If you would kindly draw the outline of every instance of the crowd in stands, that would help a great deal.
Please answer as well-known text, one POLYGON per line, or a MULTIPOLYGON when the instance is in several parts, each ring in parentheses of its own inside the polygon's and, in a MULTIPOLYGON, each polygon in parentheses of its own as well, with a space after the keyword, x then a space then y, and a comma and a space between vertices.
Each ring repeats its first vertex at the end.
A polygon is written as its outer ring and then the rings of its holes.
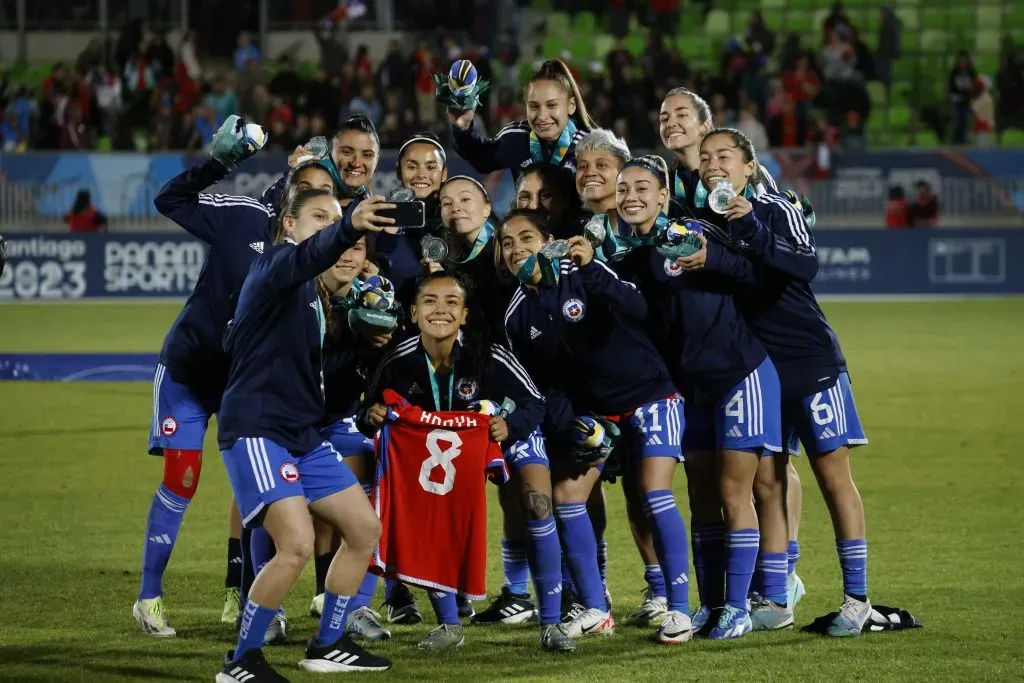
MULTIPOLYGON (((226 116, 237 111, 270 130, 270 148, 284 152, 313 135, 329 133, 341 118, 363 112, 377 123, 384 146, 393 146, 416 130, 435 129, 443 139, 447 134, 446 120, 434 102, 432 76, 460 56, 473 60, 484 79, 497 80, 480 112, 482 123, 490 132, 522 115, 516 74, 519 61, 540 56, 522 54, 520 37, 511 31, 492 41, 493 50, 478 42, 435 33, 409 48, 395 40, 381 61, 373 64, 365 46, 351 46, 344 31, 326 29, 317 35, 323 59, 312 69, 302 68, 286 55, 270 62, 246 31, 239 34, 232 61, 207 63, 195 33, 189 33, 173 48, 162 33, 148 31, 136 20, 121 31, 115 46, 93 40, 73 64, 56 63, 36 93, 0 73, 0 141, 4 149, 202 151, 226 116)), ((567 52, 562 56, 575 65, 593 116, 639 147, 655 147, 657 107, 666 89, 687 84, 708 100, 718 123, 743 129, 759 149, 813 146, 857 150, 867 146, 866 120, 875 114, 865 85, 871 80, 891 86, 893 62, 901 57, 901 24, 891 10, 883 9, 876 50, 870 50, 839 2, 823 23, 820 50, 808 47, 818 36, 779 35, 754 11, 745 35, 728 39, 716 70, 691 69, 673 41, 656 27, 678 26, 678 0, 637 3, 613 0, 605 6, 612 14, 633 11, 636 3, 648 9, 640 18, 652 27, 647 47, 639 54, 628 51, 621 35, 604 61, 580 64, 567 52)), ((998 127, 1021 126, 1024 115, 1024 50, 1009 51, 997 79, 999 102, 993 100, 991 74, 977 74, 967 53, 959 56, 949 76, 951 142, 987 144, 998 127)), ((555 5, 570 11, 589 8, 588 0, 556 0, 555 5)), ((612 17, 613 33, 629 21, 612 17)))

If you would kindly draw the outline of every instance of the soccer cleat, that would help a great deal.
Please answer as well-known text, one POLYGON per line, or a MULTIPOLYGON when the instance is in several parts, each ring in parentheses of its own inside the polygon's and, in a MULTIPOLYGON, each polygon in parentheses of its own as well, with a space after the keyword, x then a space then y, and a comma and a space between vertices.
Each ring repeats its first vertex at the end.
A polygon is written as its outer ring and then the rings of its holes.
POLYGON ((695 635, 706 636, 717 621, 718 615, 715 608, 710 608, 703 604, 691 613, 691 618, 692 628, 695 635))
POLYGON ((215 678, 215 683, 287 683, 288 679, 280 675, 269 665, 260 649, 248 650, 240 659, 232 660, 234 652, 228 652, 223 669, 215 678))
POLYGON ((369 608, 364 606, 356 610, 349 616, 345 632, 354 639, 363 639, 371 642, 388 640, 391 636, 390 632, 381 625, 381 615, 369 608))
POLYGON ((157 637, 174 637, 177 633, 169 623, 165 607, 161 596, 149 599, 139 599, 133 606, 132 615, 145 634, 157 637))
POLYGON ((722 609, 717 622, 708 635, 708 639, 734 639, 742 637, 752 630, 752 623, 748 612, 730 605, 726 605, 722 609))
POLYGON ((828 627, 826 634, 833 637, 846 637, 859 636, 872 611, 870 601, 866 600, 862 602, 846 595, 840 611, 828 627))
POLYGON ((462 593, 457 593, 456 598, 457 601, 458 615, 460 619, 472 618, 476 613, 471 601, 462 593))
POLYGON ((575 646, 568 634, 566 627, 561 624, 550 624, 542 628, 541 635, 541 646, 543 650, 554 652, 567 652, 575 650, 575 646))
POLYGON ((644 592, 644 597, 637 610, 626 616, 625 621, 627 625, 644 627, 651 625, 659 625, 665 617, 668 610, 666 597, 655 596, 649 587, 644 592))
POLYGON ((570 638, 577 638, 600 635, 604 636, 613 635, 615 626, 611 613, 595 608, 589 608, 569 623, 564 625, 570 638))
POLYGON ((806 590, 803 582, 795 572, 788 575, 787 582, 788 599, 787 601, 789 606, 795 609, 796 606, 806 593, 806 590))
POLYGON ((321 617, 323 609, 325 597, 325 593, 321 593, 313 597, 309 610, 309 616, 319 619, 321 617))
POLYGON ((331 645, 320 645, 315 637, 311 637, 307 645, 304 658, 298 664, 299 668, 309 672, 324 673, 336 673, 370 671, 385 671, 391 667, 391 661, 372 654, 354 642, 347 634, 343 634, 331 645))
POLYGON ((432 630, 428 636, 418 644, 418 648, 429 650, 442 650, 462 646, 465 642, 463 626, 454 624, 440 624, 432 630))
POLYGON ((224 604, 221 617, 221 622, 227 624, 234 624, 236 617, 240 612, 241 605, 240 598, 240 588, 225 588, 225 593, 224 604))
POLYGON ((781 605, 763 596, 758 595, 751 602, 750 617, 753 631, 759 631, 778 630, 792 628, 794 624, 794 614, 792 608, 785 605, 781 605))
POLYGON ((493 600, 488 608, 472 617, 471 622, 477 625, 491 625, 496 624, 513 625, 525 622, 536 614, 536 609, 528 594, 516 594, 511 592, 507 586, 503 586, 500 595, 493 600))
POLYGON ((656 632, 655 637, 659 642, 667 644, 678 644, 692 640, 693 630, 691 619, 687 613, 678 611, 666 611, 662 621, 656 632))
POLYGON ((608 590, 607 585, 605 585, 604 596, 608 607, 608 611, 611 612, 612 610, 612 596, 609 589, 608 590))
POLYGON ((287 640, 287 636, 289 628, 289 624, 283 608, 281 608, 276 613, 264 636, 263 645, 266 646, 283 643, 287 640))
POLYGON ((398 584, 393 591, 390 600, 385 601, 384 606, 387 623, 412 625, 422 622, 422 616, 408 587, 403 584, 398 584))
POLYGON ((570 623, 585 612, 586 608, 580 603, 577 595, 572 591, 563 590, 561 594, 561 623, 566 625, 570 623))

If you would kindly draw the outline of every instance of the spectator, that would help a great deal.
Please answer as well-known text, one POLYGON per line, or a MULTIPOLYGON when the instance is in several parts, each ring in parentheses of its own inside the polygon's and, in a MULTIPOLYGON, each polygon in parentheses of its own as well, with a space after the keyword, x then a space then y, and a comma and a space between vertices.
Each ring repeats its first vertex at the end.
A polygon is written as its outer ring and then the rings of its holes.
POLYGON ((261 123, 267 120, 272 106, 270 95, 266 86, 257 83, 251 90, 249 95, 245 100, 241 110, 245 112, 245 117, 249 120, 254 122, 261 123))
POLYGON ((901 56, 902 22, 890 7, 884 6, 880 9, 881 19, 879 30, 878 48, 875 55, 874 72, 874 78, 884 85, 888 94, 892 81, 892 63, 901 56))
MULTIPOLYGON (((321 111, 333 121, 338 121, 341 113, 341 95, 339 89, 330 82, 327 72, 322 66, 318 66, 314 74, 313 81, 304 85, 306 98, 305 108, 311 111, 321 111)), ((282 98, 286 103, 288 100, 282 98)), ((288 122, 290 125, 291 117, 288 122)))
POLYGON ((396 39, 389 42, 389 49, 377 70, 376 86, 378 92, 387 93, 396 93, 402 102, 406 91, 410 87, 408 61, 401 52, 400 44, 396 39))
POLYGON ((633 64, 633 56, 626 48, 622 37, 616 37, 611 50, 606 56, 605 62, 608 75, 610 79, 611 87, 614 88, 626 82, 628 78, 627 75, 632 68, 633 64))
POLYGON ((816 74, 810 68, 809 60, 803 55, 798 55, 792 69, 783 73, 782 80, 783 88, 793 102, 797 128, 797 139, 802 140, 806 138, 812 103, 816 98, 820 90, 820 82, 816 74))
POLYGON ((274 96, 271 101, 272 105, 271 109, 264 124, 267 129, 275 129, 275 123, 280 120, 284 128, 290 126, 293 120, 294 116, 292 107, 284 100, 280 97, 274 96))
POLYGON ((252 44, 252 40, 250 34, 243 30, 238 36, 237 41, 237 48, 234 53, 233 58, 234 68, 239 71, 243 70, 249 62, 253 61, 258 62, 262 61, 262 56, 258 48, 252 44))
POLYGON ((327 131, 326 121, 324 115, 319 112, 315 112, 310 118, 310 125, 309 136, 329 136, 331 132, 327 131))
POLYGON ((213 136, 217 129, 216 120, 216 115, 213 109, 209 106, 199 105, 194 110, 192 132, 186 150, 192 151, 206 150, 212 140, 213 136))
POLYGON ((769 147, 769 143, 767 131, 759 119, 759 112, 757 104, 753 102, 748 102, 743 108, 736 125, 738 129, 747 135, 757 152, 766 152, 769 147))
POLYGON ((188 77, 195 81, 201 80, 202 75, 202 70, 197 57, 196 40, 196 35, 195 31, 189 31, 183 36, 179 49, 179 59, 186 72, 188 77))
POLYGON ((515 88, 518 84, 518 64, 521 54, 518 40, 515 34, 511 31, 505 31, 499 44, 497 57, 504 70, 504 78, 502 83, 497 85, 510 88, 515 88))
POLYGON ((503 127, 509 124, 520 118, 520 113, 511 90, 507 88, 503 88, 499 91, 498 100, 498 104, 494 116, 497 128, 503 127))
POLYGON ((373 77, 373 68, 372 63, 369 57, 369 48, 365 45, 360 45, 357 49, 354 60, 355 68, 355 76, 363 83, 371 81, 373 77))
POLYGON ((748 31, 745 38, 745 42, 748 48, 752 53, 766 56, 770 56, 774 50, 776 39, 774 34, 766 25, 760 10, 756 10, 750 14, 748 26, 748 31))
POLYGON ((190 109, 176 117, 173 123, 168 143, 168 148, 172 150, 189 150, 193 135, 195 131, 193 114, 190 109))
POLYGON ((797 120, 796 107, 789 94, 784 91, 780 90, 769 105, 769 110, 777 113, 769 119, 768 133, 771 146, 791 149, 801 146, 806 138, 800 136, 800 127, 797 120))
POLYGON ((954 124, 952 144, 965 144, 968 121, 970 117, 971 108, 971 99, 975 91, 977 80, 977 75, 969 54, 962 50, 957 55, 956 60, 948 78, 948 85, 949 95, 953 105, 954 124))
POLYGON ((825 121, 820 119, 814 119, 811 124, 807 142, 807 146, 813 157, 813 163, 812 170, 814 179, 828 179, 831 175, 831 167, 832 153, 838 141, 838 132, 825 121))
POLYGON ((106 226, 107 218, 91 204, 91 193, 85 189, 80 189, 69 212, 65 218, 71 232, 97 232, 106 226))
POLYGON ((745 95, 746 100, 756 105, 758 118, 764 118, 768 101, 772 95, 772 84, 767 72, 767 57, 762 54, 755 54, 751 66, 742 78, 743 88, 740 94, 745 95))
POLYGON ((60 133, 59 146, 60 150, 89 150, 94 147, 91 132, 83 123, 82 111, 78 104, 73 102, 67 105, 63 122, 60 133))
POLYGON ((840 140, 843 150, 848 151, 864 151, 867 146, 867 140, 862 118, 859 112, 851 110, 847 112, 845 120, 839 135, 840 140))
POLYGON ((295 140, 292 136, 289 127, 282 118, 276 118, 272 120, 269 130, 268 140, 265 148, 270 151, 278 153, 291 153, 297 145, 307 140, 295 140))
MULTIPOLYGON (((320 127, 321 132, 316 133, 312 133, 311 128, 310 117, 306 114, 301 112, 295 116, 295 123, 290 134, 297 142, 297 144, 301 144, 315 135, 321 135, 323 126, 320 127)), ((322 124, 323 120, 322 115, 316 114, 317 118, 322 124)))
POLYGON ((418 116, 423 125, 429 127, 437 121, 437 107, 435 97, 435 88, 433 78, 433 73, 436 67, 433 55, 428 46, 427 42, 421 40, 417 49, 412 58, 412 68, 414 76, 415 93, 418 116))
POLYGON ((15 92, 14 96, 7 110, 8 114, 13 112, 17 118, 15 129, 19 139, 28 140, 32 134, 35 120, 38 115, 38 105, 30 95, 26 87, 20 86, 15 92))
POLYGON ((974 143, 980 147, 988 147, 992 145, 995 128, 995 106, 991 91, 991 79, 986 75, 980 75, 978 80, 971 106, 973 117, 974 143))
POLYGON ((157 82, 173 76, 176 63, 173 51, 166 41, 166 32, 158 31, 151 35, 148 45, 146 55, 147 62, 151 67, 157 82))
POLYGON ((278 62, 278 70, 269 83, 268 88, 271 95, 277 96, 287 101, 295 101, 303 91, 306 85, 295 71, 293 61, 288 55, 283 55, 278 62))
POLYGON ((238 100, 233 90, 229 88, 226 77, 220 73, 214 80, 211 91, 206 97, 204 102, 214 113, 215 128, 219 126, 228 116, 239 113, 239 105, 238 100))
POLYGON ((909 227, 910 216, 909 215, 910 207, 906 199, 904 191, 901 186, 892 186, 889 190, 888 198, 885 204, 885 224, 887 228, 896 229, 901 229, 909 227))
POLYGON ((54 89, 56 84, 61 83, 65 83, 67 76, 66 68, 63 62, 56 62, 52 67, 49 74, 43 79, 42 89, 44 98, 51 100, 55 97, 54 89))
POLYGON ((837 0, 832 6, 830 12, 823 23, 823 33, 826 44, 829 40, 829 35, 838 30, 853 28, 853 24, 846 12, 841 0, 837 0))
POLYGON ((721 93, 715 92, 711 97, 709 104, 711 109, 713 120, 717 126, 729 126, 733 125, 736 119, 736 115, 735 110, 729 108, 725 95, 721 93))
POLYGON ((913 227, 936 227, 939 214, 939 203, 929 183, 920 179, 915 185, 916 195, 908 213, 908 226, 913 227))
POLYGON ((27 148, 27 138, 19 134, 18 127, 18 115, 16 111, 10 109, 5 111, 4 120, 0 123, 0 150, 7 153, 22 152, 27 148))
POLYGON ((997 129, 1000 133, 1010 128, 1024 129, 1024 51, 1018 49, 1009 52, 1004 60, 997 77, 997 90, 999 94, 998 113, 996 119, 997 129))
POLYGON ((361 114, 366 116, 376 125, 380 124, 382 120, 384 112, 383 106, 380 101, 376 98, 372 82, 366 82, 362 87, 359 95, 351 100, 345 119, 354 115, 361 114))
POLYGON ((860 36, 859 30, 854 27, 849 27, 842 30, 846 31, 847 38, 853 50, 853 64, 855 69, 859 75, 859 81, 864 82, 874 79, 874 60, 869 49, 860 36))

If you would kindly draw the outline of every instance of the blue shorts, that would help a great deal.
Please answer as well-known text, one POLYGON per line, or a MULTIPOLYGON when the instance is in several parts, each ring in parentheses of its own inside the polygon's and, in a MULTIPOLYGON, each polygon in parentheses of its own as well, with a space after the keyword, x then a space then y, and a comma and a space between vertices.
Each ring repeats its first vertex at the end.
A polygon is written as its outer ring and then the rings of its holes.
POLYGON ((697 405, 687 404, 685 408, 685 430, 683 440, 684 451, 748 450, 760 450, 764 456, 782 450, 781 406, 780 401, 781 393, 778 375, 770 359, 766 359, 741 382, 733 388, 715 405, 697 405))
POLYGON ((231 448, 221 453, 244 524, 248 527, 259 526, 261 513, 267 505, 284 498, 302 496, 308 504, 359 484, 340 455, 329 442, 324 442, 314 451, 296 458, 288 450, 266 438, 239 438, 231 448))
POLYGON ((373 440, 361 433, 356 425, 356 419, 353 415, 337 421, 330 425, 317 429, 320 437, 330 442, 333 447, 344 457, 361 456, 372 456, 374 452, 373 440))
POLYGON ((505 462, 509 469, 518 470, 529 464, 539 464, 550 470, 550 465, 545 446, 545 442, 539 427, 525 439, 517 442, 504 451, 505 462))
POLYGON ((681 443, 684 426, 683 398, 676 394, 667 398, 654 401, 639 407, 632 414, 629 420, 620 423, 623 441, 630 440, 633 453, 641 458, 656 457, 671 457, 682 463, 683 457, 681 443))
POLYGON ((782 405, 782 416, 787 447, 791 455, 799 455, 801 442, 809 456, 832 452, 844 446, 852 447, 869 443, 857 413, 848 373, 842 371, 833 386, 827 390, 782 405))
POLYGON ((158 364, 155 371, 153 387, 153 405, 148 450, 151 455, 163 455, 163 449, 202 450, 210 417, 218 411, 221 397, 220 393, 201 395, 182 384, 175 382, 167 373, 165 365, 158 364))

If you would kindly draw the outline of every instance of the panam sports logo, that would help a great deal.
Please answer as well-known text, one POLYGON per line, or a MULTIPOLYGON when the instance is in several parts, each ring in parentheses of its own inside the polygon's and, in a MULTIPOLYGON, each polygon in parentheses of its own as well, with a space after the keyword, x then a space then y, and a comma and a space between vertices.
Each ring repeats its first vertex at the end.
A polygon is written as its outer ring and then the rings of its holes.
POLYGON ((104 244, 104 269, 105 291, 112 294, 146 293, 153 294, 189 293, 195 286, 206 257, 206 247, 199 242, 149 241, 112 241, 104 244))

